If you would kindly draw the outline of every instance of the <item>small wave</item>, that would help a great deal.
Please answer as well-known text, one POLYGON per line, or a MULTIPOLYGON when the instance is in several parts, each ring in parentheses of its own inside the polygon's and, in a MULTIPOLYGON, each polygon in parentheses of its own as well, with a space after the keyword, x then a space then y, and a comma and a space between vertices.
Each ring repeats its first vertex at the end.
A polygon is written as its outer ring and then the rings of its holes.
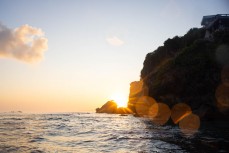
POLYGON ((62 120, 62 118, 56 117, 52 117, 45 119, 46 120, 62 120))
POLYGON ((207 152, 228 151, 229 141, 228 135, 229 133, 227 129, 219 131, 213 130, 205 132, 201 132, 188 139, 182 135, 178 127, 166 126, 157 126, 153 124, 146 119, 130 117, 121 117, 118 115, 113 115, 97 114, 93 113, 89 114, 81 113, 78 114, 74 113, 72 114, 39 114, 19 116, 19 117, 10 115, 0 119, 0 153, 17 152, 29 152, 33 153, 54 152, 120 152, 137 152, 141 153, 152 152, 176 152, 180 153, 189 152, 207 152))
POLYGON ((89 140, 86 140, 82 142, 86 143, 93 142, 95 141, 89 140))
POLYGON ((13 118, 4 118, 4 120, 24 120, 21 118, 11 117, 13 118))
POLYGON ((121 137, 117 137, 116 140, 118 141, 123 140, 134 139, 134 138, 126 136, 119 136, 121 137))
POLYGON ((33 150, 29 153, 44 153, 44 151, 38 150, 33 150))
POLYGON ((40 136, 36 137, 35 137, 31 140, 28 142, 39 142, 47 140, 46 139, 42 137, 38 137, 40 136))
POLYGON ((4 145, 0 145, 0 152, 3 153, 13 152, 17 152, 20 148, 15 146, 4 145))

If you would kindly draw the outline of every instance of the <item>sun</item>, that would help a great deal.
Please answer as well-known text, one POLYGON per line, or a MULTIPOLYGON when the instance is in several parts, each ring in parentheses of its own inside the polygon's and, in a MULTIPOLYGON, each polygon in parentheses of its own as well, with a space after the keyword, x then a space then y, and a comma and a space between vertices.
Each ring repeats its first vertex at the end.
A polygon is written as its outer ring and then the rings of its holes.
POLYGON ((118 107, 127 107, 128 99, 124 94, 119 93, 115 93, 111 95, 111 99, 115 101, 117 103, 118 107))

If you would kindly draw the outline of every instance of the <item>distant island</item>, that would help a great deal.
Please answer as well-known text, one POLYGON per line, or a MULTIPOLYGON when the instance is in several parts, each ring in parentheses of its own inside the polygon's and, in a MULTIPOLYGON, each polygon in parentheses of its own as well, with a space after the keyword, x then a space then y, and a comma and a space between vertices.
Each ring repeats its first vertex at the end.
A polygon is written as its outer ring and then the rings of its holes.
MULTIPOLYGON (((200 120, 217 121, 229 121, 229 14, 218 14, 216 15, 204 16, 201 23, 202 28, 192 28, 183 36, 176 36, 171 39, 170 38, 165 41, 163 46, 158 47, 156 50, 147 54, 141 72, 141 77, 139 81, 135 81, 130 84, 130 89, 128 107, 124 109, 139 116, 149 116, 153 114, 153 117, 158 116, 163 116, 160 111, 159 107, 163 108, 163 112, 167 111, 168 112, 165 118, 165 123, 170 120, 170 115, 174 124, 179 120, 190 114, 197 116, 200 120), (158 111, 156 112, 152 107, 156 102, 158 111), (177 118, 174 110, 181 113, 180 117, 177 118), (175 108, 178 104, 180 106, 175 108)), ((117 108, 114 102, 110 101, 95 111, 98 113, 120 113, 117 108)))

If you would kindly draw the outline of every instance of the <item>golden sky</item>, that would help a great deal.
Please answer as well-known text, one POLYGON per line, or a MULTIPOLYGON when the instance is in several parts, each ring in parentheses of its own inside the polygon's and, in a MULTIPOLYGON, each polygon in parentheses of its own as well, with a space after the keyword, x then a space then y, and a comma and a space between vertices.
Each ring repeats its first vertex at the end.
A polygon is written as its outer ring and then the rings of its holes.
POLYGON ((86 1, 82 0, 74 0, 66 1, 62 0, 48 1, 14 1, 2 0, 0 4, 0 104, 0 112, 15 111, 20 110, 26 112, 64 112, 95 111, 95 108, 100 107, 109 100, 114 99, 127 99, 129 92, 129 86, 130 82, 139 80, 140 72, 143 66, 144 59, 147 53, 154 50, 163 43, 166 39, 183 35, 192 27, 200 27, 200 23, 203 16, 222 13, 228 13, 228 1, 224 0, 217 1, 213 0, 194 1, 172 0, 162 0, 158 1, 146 0, 142 1, 128 0, 123 1, 91 0, 86 1))

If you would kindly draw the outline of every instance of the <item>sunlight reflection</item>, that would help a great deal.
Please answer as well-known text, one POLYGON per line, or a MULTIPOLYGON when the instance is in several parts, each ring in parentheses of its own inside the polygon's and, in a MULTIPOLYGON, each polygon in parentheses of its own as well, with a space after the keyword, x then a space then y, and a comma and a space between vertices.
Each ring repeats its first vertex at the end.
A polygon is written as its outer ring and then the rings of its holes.
POLYGON ((169 106, 163 103, 155 103, 150 107, 149 111, 148 116, 149 114, 149 117, 153 122, 154 123, 158 125, 164 125, 169 120, 171 113, 170 108, 168 107, 169 106))
POLYGON ((192 113, 190 106, 186 105, 188 104, 183 103, 179 103, 174 106, 173 107, 171 111, 171 117, 174 123, 175 124, 176 124, 181 120, 188 115, 192 113))
POLYGON ((200 120, 199 116, 196 115, 191 113, 192 114, 187 115, 179 122, 179 126, 181 130, 184 134, 189 136, 192 135, 197 132, 200 126, 200 120))

